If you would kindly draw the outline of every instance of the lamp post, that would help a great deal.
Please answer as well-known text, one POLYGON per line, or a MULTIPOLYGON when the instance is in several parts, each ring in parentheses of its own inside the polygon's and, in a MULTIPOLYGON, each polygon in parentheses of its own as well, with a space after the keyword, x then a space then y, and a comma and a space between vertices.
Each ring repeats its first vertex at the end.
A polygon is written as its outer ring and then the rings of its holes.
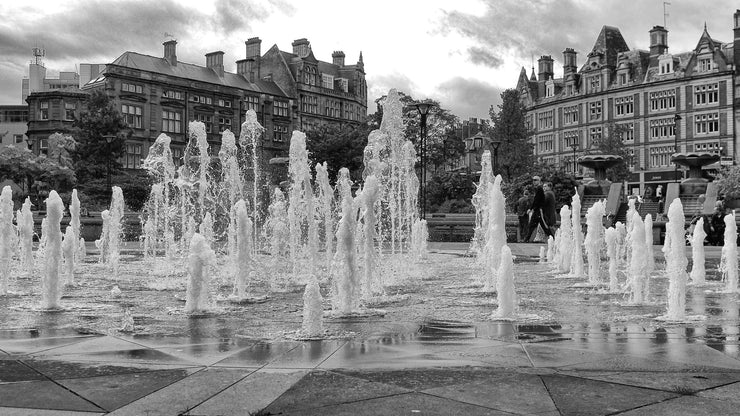
POLYGON ((577 165, 576 156, 576 152, 579 146, 577 141, 575 139, 571 142, 570 147, 572 148, 573 152, 573 170, 574 178, 576 175, 577 165))
POLYGON ((111 179, 111 144, 116 135, 107 135, 101 136, 106 140, 107 146, 107 186, 109 190, 112 188, 111 179))
MULTIPOLYGON (((679 123, 682 119, 680 115, 676 114, 674 117, 674 154, 679 153, 678 148, 678 141, 679 123)), ((678 164, 675 160, 674 178, 674 182, 678 182, 678 164)))
POLYGON ((425 219, 426 209, 426 181, 427 159, 426 149, 427 135, 427 115, 434 104, 426 100, 424 101, 420 101, 413 104, 417 110, 420 116, 420 152, 421 170, 420 193, 419 201, 420 205, 421 219, 425 219))
POLYGON ((498 148, 501 144, 501 140, 497 138, 495 138, 491 140, 491 145, 493 148, 494 153, 493 158, 493 171, 495 175, 498 171, 498 148))

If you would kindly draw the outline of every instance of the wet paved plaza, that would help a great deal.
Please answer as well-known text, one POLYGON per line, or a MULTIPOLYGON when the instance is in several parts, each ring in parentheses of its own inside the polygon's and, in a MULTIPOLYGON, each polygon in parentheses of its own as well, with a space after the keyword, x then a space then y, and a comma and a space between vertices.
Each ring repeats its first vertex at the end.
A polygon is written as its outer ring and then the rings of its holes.
MULTIPOLYGON (((665 312, 665 278, 654 274, 651 305, 628 306, 623 297, 577 286, 578 281, 550 274, 548 266, 531 262, 540 245, 511 245, 522 262, 517 264, 517 290, 523 318, 509 322, 493 322, 489 316, 495 308, 495 296, 481 294, 470 285, 470 270, 458 270, 471 259, 463 257, 464 245, 432 244, 430 262, 434 268, 395 300, 387 300, 382 316, 326 320, 330 340, 298 341, 290 338, 290 331, 300 327, 299 293, 287 292, 256 305, 226 306, 211 316, 189 317, 177 311, 183 306, 170 289, 150 293, 138 283, 120 284, 124 294, 133 291, 133 296, 111 301, 80 283, 93 300, 91 304, 73 295, 61 301, 75 306, 59 312, 39 311, 25 305, 32 295, 19 293, 0 302, 0 415, 228 415, 267 414, 323 415, 428 414, 626 415, 735 414, 740 403, 740 327, 738 294, 721 293, 720 285, 688 289, 686 314, 702 316, 700 320, 682 323, 665 323, 654 319, 665 312), (135 310, 136 332, 126 333, 110 328, 120 320, 122 304, 135 310), (83 317, 103 314, 98 320, 83 317)), ((718 280, 715 270, 720 251, 707 247, 709 279, 718 280)))

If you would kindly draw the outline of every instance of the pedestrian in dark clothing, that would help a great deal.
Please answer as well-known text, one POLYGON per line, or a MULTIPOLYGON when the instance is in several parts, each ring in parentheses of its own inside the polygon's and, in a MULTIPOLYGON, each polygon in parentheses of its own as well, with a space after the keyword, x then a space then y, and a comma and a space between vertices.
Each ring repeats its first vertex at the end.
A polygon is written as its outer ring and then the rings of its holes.
POLYGON ((534 193, 534 197, 530 208, 531 214, 529 221, 528 231, 526 236, 525 241, 529 241, 539 225, 547 236, 553 236, 553 233, 543 219, 543 209, 545 205, 545 195, 544 190, 541 184, 541 180, 539 176, 534 176, 533 179, 534 193))
POLYGON ((530 191, 525 189, 522 197, 517 200, 516 207, 516 212, 518 217, 519 223, 519 229, 518 242, 523 242, 525 237, 528 230, 529 218, 529 211, 531 204, 530 191))
POLYGON ((553 187, 551 182, 546 182, 543 186, 545 197, 545 202, 542 210, 544 222, 547 224, 547 227, 550 231, 550 235, 554 235, 554 227, 556 223, 557 219, 556 204, 556 198, 555 194, 552 189, 553 187))
POLYGON ((725 229, 724 216, 724 209, 722 201, 717 201, 713 212, 709 219, 709 226, 710 230, 707 239, 711 245, 718 246, 724 244, 724 233, 725 229))

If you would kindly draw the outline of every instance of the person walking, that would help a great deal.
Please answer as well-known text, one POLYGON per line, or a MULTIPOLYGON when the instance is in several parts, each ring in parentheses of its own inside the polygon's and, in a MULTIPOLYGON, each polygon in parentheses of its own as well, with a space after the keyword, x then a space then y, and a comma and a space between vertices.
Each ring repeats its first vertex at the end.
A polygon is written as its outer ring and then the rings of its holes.
POLYGON ((519 222, 518 237, 518 242, 525 242, 524 238, 528 230, 529 220, 529 214, 528 212, 531 205, 531 201, 530 194, 529 190, 525 189, 522 197, 517 200, 516 207, 516 211, 518 218, 519 222))
MULTIPOLYGON (((545 197, 545 201, 544 205, 542 209, 542 216, 544 221, 547 225, 547 228, 549 231, 549 235, 554 235, 554 228, 557 220, 556 199, 555 194, 553 190, 553 186, 552 182, 547 181, 543 186, 545 197)), ((544 231, 547 233, 548 231, 544 231)))
POLYGON ((553 233, 543 219, 543 209, 545 205, 545 193, 539 176, 535 176, 532 178, 534 190, 534 195, 530 209, 531 215, 529 219, 529 225, 525 241, 529 241, 539 225, 547 236, 553 236, 553 233))

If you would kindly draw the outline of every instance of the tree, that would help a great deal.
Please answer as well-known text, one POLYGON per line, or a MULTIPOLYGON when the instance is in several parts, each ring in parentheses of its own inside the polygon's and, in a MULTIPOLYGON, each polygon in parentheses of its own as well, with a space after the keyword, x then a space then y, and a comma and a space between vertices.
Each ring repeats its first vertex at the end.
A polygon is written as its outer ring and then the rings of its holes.
POLYGON ((128 127, 123 117, 117 110, 114 104, 102 90, 95 90, 90 94, 87 104, 87 110, 81 113, 79 119, 74 122, 74 134, 77 138, 77 146, 72 155, 78 180, 82 182, 106 176, 109 160, 113 173, 122 168, 118 160, 124 153, 125 136, 131 134, 129 129, 127 135, 123 133, 128 127), (105 139, 106 134, 116 136, 109 145, 105 139))
POLYGON ((514 178, 524 174, 529 174, 534 164, 533 146, 528 140, 530 135, 525 122, 525 110, 519 99, 519 92, 515 89, 507 89, 501 93, 502 102, 498 107, 497 113, 491 106, 490 115, 492 126, 490 133, 490 137, 501 142, 498 148, 498 173, 501 173, 505 182, 512 182, 514 178))
POLYGON ((358 181, 362 178, 361 174, 363 166, 364 149, 366 145, 370 127, 365 123, 358 126, 347 125, 343 126, 329 125, 308 131, 306 135, 306 142, 311 168, 317 163, 327 162, 330 182, 335 183, 339 169, 346 166, 350 171, 350 175, 353 181, 358 181))
MULTIPOLYGON (((456 135, 456 127, 460 120, 448 110, 442 107, 438 101, 428 100, 433 104, 427 116, 427 154, 428 168, 435 172, 449 163, 458 159, 464 155, 465 147, 464 141, 460 140, 456 135)), ((415 144, 417 155, 421 154, 420 133, 420 117, 414 104, 416 101, 413 97, 402 92, 398 92, 403 108, 404 137, 415 144)), ((376 100, 378 111, 370 117, 371 123, 379 125, 383 115, 382 104, 388 96, 383 96, 376 100)))
POLYGON ((69 191, 76 182, 75 172, 71 168, 46 155, 36 155, 25 147, 17 147, 12 145, 0 148, 0 179, 10 179, 17 183, 22 185, 28 194, 34 194, 34 204, 38 206, 48 191, 54 189, 61 193, 69 191))
POLYGON ((622 157, 622 161, 617 165, 611 168, 607 169, 606 173, 609 180, 613 182, 621 182, 628 179, 630 174, 629 166, 632 156, 623 140, 623 136, 628 130, 625 125, 611 122, 606 125, 600 140, 592 142, 586 150, 586 154, 591 154, 595 153, 613 155, 622 157))

